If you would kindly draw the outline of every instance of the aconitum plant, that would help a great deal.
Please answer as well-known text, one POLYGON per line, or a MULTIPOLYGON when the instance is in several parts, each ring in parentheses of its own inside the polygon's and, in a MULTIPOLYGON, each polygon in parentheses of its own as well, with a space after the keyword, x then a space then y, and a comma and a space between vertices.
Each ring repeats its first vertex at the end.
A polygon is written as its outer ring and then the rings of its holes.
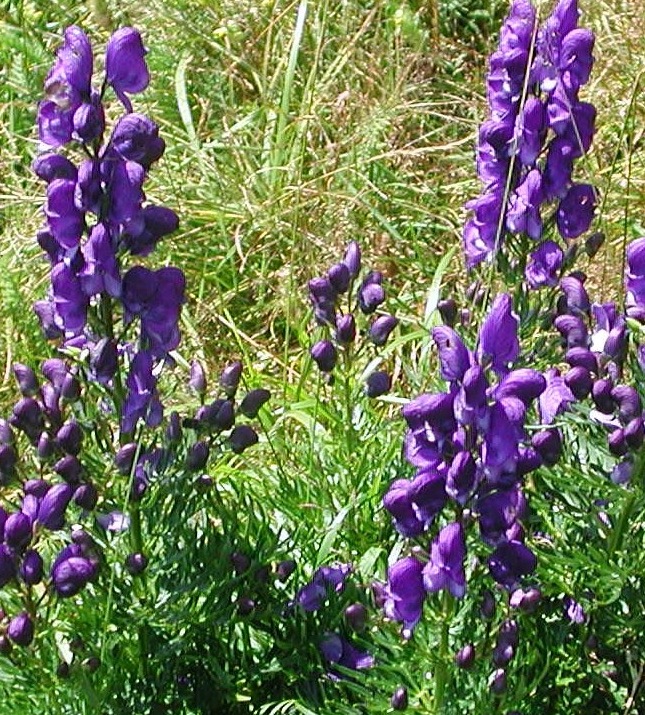
POLYGON ((555 226, 560 237, 568 243, 585 233, 592 223, 596 201, 596 191, 590 184, 578 182, 573 175, 574 163, 588 151, 593 137, 596 113, 593 105, 580 99, 580 91, 589 80, 593 62, 594 34, 589 30, 578 26, 579 13, 577 0, 559 0, 552 13, 540 25, 536 8, 530 0, 513 0, 501 32, 498 49, 490 56, 487 80, 487 96, 490 114, 479 130, 477 148, 477 172, 483 187, 482 194, 465 205, 472 213, 464 228, 463 244, 467 268, 472 268, 485 261, 493 260, 509 236, 518 236, 520 254, 526 245, 521 237, 527 237, 537 244, 532 250, 526 266, 525 278, 530 288, 556 286, 565 255, 558 243, 547 236, 548 225, 543 219, 547 206, 554 205, 555 226))

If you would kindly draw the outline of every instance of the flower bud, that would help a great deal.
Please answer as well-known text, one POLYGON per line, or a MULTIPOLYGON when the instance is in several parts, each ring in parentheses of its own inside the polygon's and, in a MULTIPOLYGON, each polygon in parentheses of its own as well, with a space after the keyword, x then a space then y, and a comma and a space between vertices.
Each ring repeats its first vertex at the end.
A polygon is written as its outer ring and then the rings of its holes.
POLYGON ((239 407, 240 411, 248 418, 255 418, 263 405, 270 399, 271 395, 270 391, 262 388, 251 390, 244 398, 239 407))
POLYGON ((38 381, 34 372, 31 368, 26 365, 18 363, 14 363, 12 367, 20 391, 23 397, 30 397, 36 394, 39 389, 38 381))
POLYGON ((390 704, 393 710, 398 711, 403 711, 407 709, 408 705, 408 692, 406 687, 402 686, 396 689, 391 697, 390 704))
POLYGON ((61 398, 66 401, 71 403, 79 399, 81 391, 80 383, 76 377, 71 373, 67 373, 63 379, 60 390, 61 398))
POLYGON ((227 397, 231 398, 234 397, 240 382, 243 367, 241 361, 235 361, 224 368, 219 377, 219 383, 227 397))
POLYGON ((367 619, 367 610, 363 604, 359 603, 354 603, 346 608, 344 614, 346 621, 349 627, 356 632, 361 632, 365 630, 367 619))
POLYGON ((70 666, 66 661, 61 661, 58 665, 56 669, 56 675, 61 679, 67 679, 70 675, 70 666))
POLYGON ((444 324, 450 327, 454 327, 458 316, 458 307, 456 301, 453 299, 445 299, 438 302, 437 307, 444 324))
POLYGON ((118 349, 115 341, 106 337, 97 342, 90 350, 90 369, 96 380, 101 384, 107 384, 114 376, 118 368, 118 349))
POLYGON ((337 359, 337 351, 333 344, 328 340, 321 340, 312 347, 310 352, 311 356, 316 363, 319 369, 323 372, 331 372, 335 367, 337 359))
POLYGON ((135 455, 137 451, 137 443, 127 443, 118 450, 115 456, 115 463, 119 473, 125 476, 131 473, 134 462, 135 455))
POLYGON ((16 570, 14 558, 8 546, 4 544, 0 544, 0 588, 4 587, 7 584, 16 576, 16 570))
POLYGON ((353 241, 348 244, 345 252, 344 257, 342 262, 348 267, 351 278, 354 279, 358 276, 361 268, 361 251, 357 241, 353 241))
POLYGON ((587 368, 583 366, 577 366, 570 369, 564 376, 564 381, 571 391, 576 399, 581 400, 585 399, 591 391, 593 384, 593 377, 587 368))
POLYGON ((24 432, 30 439, 35 440, 39 437, 44 427, 44 422, 42 412, 40 407, 36 400, 31 397, 24 397, 16 403, 13 409, 13 415, 11 419, 11 424, 24 432))
POLYGON ((92 511, 95 508, 98 501, 98 492, 95 486, 89 482, 85 484, 82 484, 76 488, 74 495, 74 502, 81 508, 88 511, 92 511))
POLYGON ((13 431, 10 424, 7 420, 0 418, 0 444, 5 445, 13 444, 14 438, 13 431))
POLYGON ((586 253, 589 258, 593 258, 596 254, 603 244, 605 239, 605 233, 598 231, 600 232, 595 232, 588 236, 585 241, 584 248, 586 253))
POLYGON ((328 279, 335 292, 339 294, 344 293, 348 289, 351 278, 349 267, 344 263, 339 263, 332 266, 329 270, 327 276, 328 279))
POLYGON ((240 552, 233 552, 230 557, 230 560, 236 575, 240 575, 248 570, 251 562, 248 556, 240 552))
POLYGON ((7 519, 4 526, 4 538, 6 545, 15 550, 22 550, 30 542, 32 535, 32 526, 31 521, 27 515, 21 512, 17 512, 10 515, 7 519))
POLYGON ((642 446, 645 435, 645 425, 642 417, 636 417, 628 423, 624 429, 624 434, 626 442, 630 449, 637 450, 642 446))
POLYGON ((10 639, 5 635, 0 635, 0 654, 5 655, 9 655, 12 649, 12 645, 10 639))
POLYGON ((101 659, 97 656, 92 656, 88 658, 83 662, 84 667, 92 674, 97 671, 101 664, 101 659))
POLYGON ((489 678, 488 684, 491 691, 494 695, 501 695, 507 690, 507 679, 506 672, 501 668, 499 668, 493 672, 489 678))
POLYGON ((470 669, 474 662, 476 653, 474 645, 469 643, 463 646, 455 655, 455 664, 462 669, 470 669))
POLYGON ((358 295, 359 307, 362 312, 367 315, 373 313, 380 304, 384 302, 385 298, 385 293, 382 284, 382 276, 379 272, 371 271, 364 280, 359 290, 358 295))
POLYGON ((235 422, 235 414, 234 405, 227 399, 219 408, 214 418, 214 426, 220 430, 226 430, 231 428, 235 422))
POLYGON ((255 608, 255 604, 254 600, 249 597, 245 596, 240 596, 237 601, 237 610, 240 616, 247 616, 251 614, 255 608))
POLYGON ((0 475, 9 478, 13 476, 15 471, 15 467, 18 459, 18 455, 13 445, 7 444, 2 444, 0 447, 0 475))
POLYGON ((386 371, 375 371, 367 377, 365 389, 365 394, 370 398, 375 398, 386 394, 391 388, 391 377, 386 371))
POLYGON ((615 429, 608 437, 608 446, 611 453, 616 456, 624 456, 628 451, 628 446, 625 437, 624 429, 615 429))
POLYGON ((369 337, 374 344, 379 347, 384 345, 392 331, 398 323, 398 319, 391 315, 381 315, 374 320, 371 325, 369 331, 369 337))
POLYGON ((68 159, 60 154, 51 152, 51 153, 38 154, 32 163, 32 169, 38 178, 48 183, 56 179, 68 179, 76 181, 77 175, 77 170, 74 164, 68 159))
POLYGON ((181 424, 181 420, 178 412, 173 410, 170 414, 165 434, 167 441, 171 444, 178 444, 181 440, 183 434, 181 424))
POLYGON ((72 497, 73 489, 69 484, 57 484, 49 489, 40 504, 38 512, 38 522, 51 531, 61 529, 64 523, 65 511, 72 497))
POLYGON ((76 455, 80 452, 83 435, 82 431, 78 423, 74 420, 69 420, 59 429, 56 435, 56 440, 61 449, 67 454, 72 455, 76 455))
POLYGON ((562 452, 562 441, 560 433, 558 429, 547 429, 535 433, 531 439, 532 445, 545 463, 549 466, 556 464, 562 452))
POLYGON ((137 552, 128 555, 125 564, 126 568, 131 575, 135 576, 140 574, 147 568, 148 562, 148 558, 143 553, 137 552))
POLYGON ((207 442, 200 440, 191 445, 186 456, 185 465, 188 470, 195 471, 199 471, 204 468, 208 460, 210 450, 207 442))
POLYGON ((55 472, 61 476, 68 484, 77 485, 80 481, 80 477, 82 470, 81 464, 75 455, 67 455, 56 462, 53 468, 55 472))
POLYGON ((258 435, 249 425, 237 425, 232 431, 228 439, 230 447, 235 454, 241 454, 249 447, 255 445, 258 441, 258 435))
POLYGON ((20 569, 20 575, 24 582, 29 585, 34 585, 42 581, 44 568, 42 559, 38 552, 30 548, 25 554, 20 569))
POLYGON ((11 619, 7 628, 7 635, 16 645, 25 646, 29 646, 33 640, 34 634, 34 624, 27 612, 23 612, 11 619))
POLYGON ((39 460, 47 460, 54 454, 55 448, 55 442, 49 435, 47 432, 43 431, 40 436, 37 443, 36 450, 39 460))
POLYGON ((33 495, 39 499, 43 498, 51 486, 43 479, 32 479, 24 482, 23 489, 25 495, 33 495))
POLYGON ((616 385, 611 392, 611 396, 618 408, 618 416, 621 422, 625 424, 633 419, 641 416, 642 410, 642 403, 637 391, 633 387, 626 385, 616 385))
POLYGON ((207 387, 207 382, 204 369, 200 362, 193 360, 190 366, 190 370, 189 387, 201 397, 205 394, 207 387))
POLYGON ((509 599, 509 605, 513 608, 517 608, 526 613, 531 613, 535 611, 541 600, 542 595, 540 589, 533 587, 526 590, 519 588, 512 593, 509 599))
POLYGON ((488 590, 483 592, 482 601, 480 605, 480 613, 482 617, 486 620, 490 620, 495 616, 496 605, 494 596, 492 592, 488 590))
POLYGON ((613 414, 615 406, 612 397, 613 381, 609 378, 604 378, 595 381, 592 388, 592 398, 597 409, 604 414, 613 414))
POLYGON ((284 560, 278 563, 276 569, 276 575, 277 579, 283 582, 287 580, 296 569, 296 562, 291 559, 289 560, 284 560))
POLYGON ((596 355, 589 350, 583 347, 573 347, 568 349, 565 358, 566 362, 572 367, 584 367, 591 373, 598 374, 598 361, 596 355))
POLYGON ((88 559, 80 556, 72 556, 57 561, 52 570, 52 581, 57 594, 62 597, 70 597, 75 595, 81 591, 85 586, 96 574, 97 566, 88 559))
POLYGON ((356 334, 356 325, 354 315, 350 313, 338 315, 336 319, 336 324, 335 337, 338 342, 343 345, 349 345, 355 340, 356 334))

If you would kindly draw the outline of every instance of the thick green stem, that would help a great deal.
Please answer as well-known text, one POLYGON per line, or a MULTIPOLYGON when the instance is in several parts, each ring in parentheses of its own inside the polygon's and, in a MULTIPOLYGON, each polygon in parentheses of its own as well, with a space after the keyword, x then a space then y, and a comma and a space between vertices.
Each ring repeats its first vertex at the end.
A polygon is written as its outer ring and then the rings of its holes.
POLYGON ((448 683, 449 671, 448 658, 449 660, 449 631, 453 605, 451 593, 446 589, 443 594, 442 609, 442 619, 439 652, 435 668, 434 679, 435 684, 434 691, 434 711, 435 715, 440 715, 443 711, 443 707, 447 683, 448 683))
POLYGON ((345 426, 345 432, 347 444, 348 458, 351 458, 355 450, 355 441, 356 435, 353 422, 353 410, 350 379, 351 360, 350 349, 348 346, 343 354, 344 372, 344 386, 345 426))

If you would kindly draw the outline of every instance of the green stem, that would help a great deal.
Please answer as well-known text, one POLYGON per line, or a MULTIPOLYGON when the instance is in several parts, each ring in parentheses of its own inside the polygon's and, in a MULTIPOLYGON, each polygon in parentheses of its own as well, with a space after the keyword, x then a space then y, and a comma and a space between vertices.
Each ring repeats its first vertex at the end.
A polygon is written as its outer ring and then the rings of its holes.
POLYGON ((440 715, 443 711, 444 698, 449 675, 448 665, 449 649, 449 631, 453 605, 451 595, 449 591, 445 590, 443 594, 441 631, 439 652, 434 677, 435 684, 434 693, 434 711, 435 715, 440 715))
POLYGON ((353 422, 353 417, 352 400, 350 378, 351 358, 349 345, 343 353, 344 381, 345 424, 345 432, 347 443, 348 459, 354 454, 355 448, 356 435, 353 422))

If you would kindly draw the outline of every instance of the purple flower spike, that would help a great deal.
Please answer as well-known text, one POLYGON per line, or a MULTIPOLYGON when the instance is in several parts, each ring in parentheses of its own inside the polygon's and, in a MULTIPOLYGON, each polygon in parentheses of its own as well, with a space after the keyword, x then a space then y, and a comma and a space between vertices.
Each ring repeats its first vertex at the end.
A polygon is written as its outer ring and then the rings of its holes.
POLYGON ((562 267, 564 255, 563 252, 557 244, 549 240, 541 243, 539 247, 531 253, 530 258, 525 270, 525 277, 530 288, 535 289, 548 286, 552 287, 557 285, 560 271, 562 267))
POLYGON ((463 529, 460 523, 455 522, 444 527, 432 542, 429 562, 423 569, 423 580, 425 589, 429 592, 435 592, 446 588, 455 598, 461 598, 465 595, 466 585, 464 567, 463 563, 466 555, 466 550, 463 529))
POLYGON ((134 94, 143 91, 149 83, 149 72, 144 58, 146 53, 140 34, 137 30, 128 27, 117 30, 108 41, 105 63, 106 80, 113 88, 128 112, 132 112, 132 105, 126 93, 134 94))
POLYGON ((486 362, 491 365, 494 371, 499 374, 505 374, 508 370, 508 365, 513 363, 519 355, 520 349, 517 332, 519 320, 512 312, 512 304, 511 297, 507 294, 501 294, 496 297, 490 310, 480 330, 477 351, 477 357, 480 362, 486 362))
POLYGON ((414 628, 421 618, 425 594, 423 579, 423 564, 417 559, 413 557, 407 557, 398 561, 388 569, 388 580, 386 588, 386 600, 384 606, 385 615, 391 619, 403 623, 403 635, 407 638, 411 637, 414 628))

